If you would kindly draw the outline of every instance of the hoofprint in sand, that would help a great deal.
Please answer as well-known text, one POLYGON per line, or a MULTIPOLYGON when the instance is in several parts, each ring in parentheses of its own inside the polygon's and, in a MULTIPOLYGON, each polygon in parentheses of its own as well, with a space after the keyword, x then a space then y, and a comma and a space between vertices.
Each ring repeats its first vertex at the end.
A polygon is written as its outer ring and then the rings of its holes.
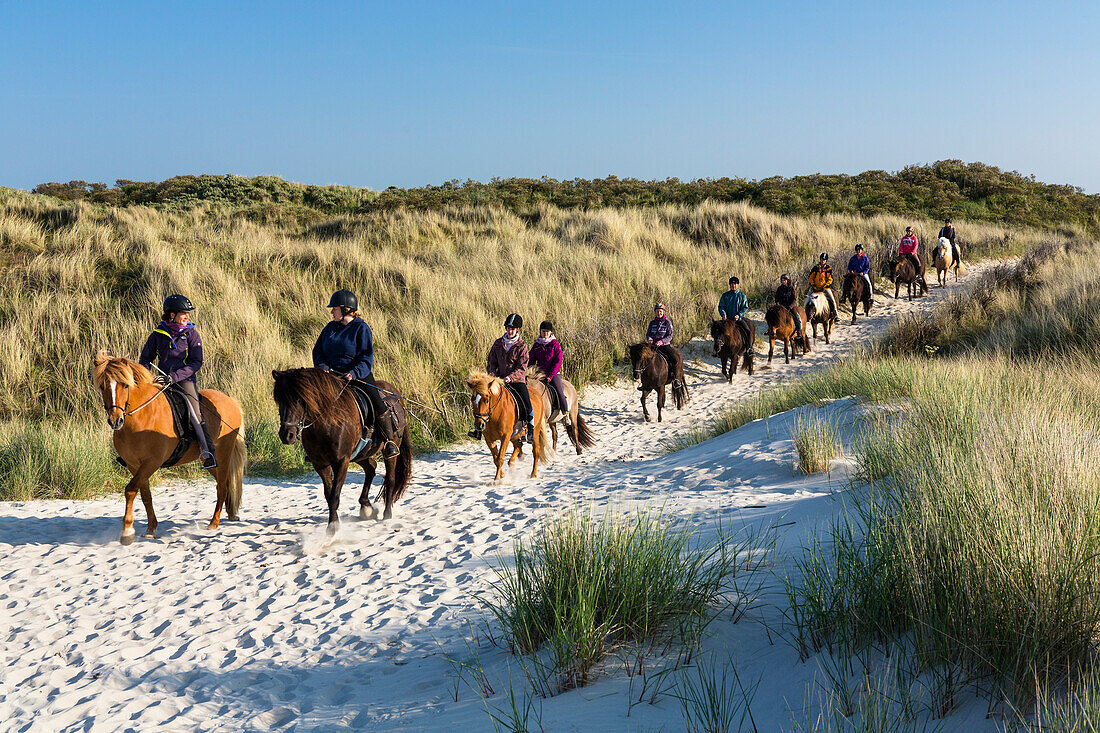
MULTIPOLYGON (((470 443, 417 459, 412 487, 389 522, 356 521, 356 473, 348 477, 340 534, 331 542, 325 535, 322 491, 315 475, 295 481, 246 481, 241 519, 211 533, 202 529, 214 495, 208 482, 162 488, 157 499, 161 538, 120 547, 121 501, 0 503, 0 661, 0 719, 9 730, 178 730, 251 729, 482 730, 491 727, 485 706, 509 707, 504 692, 511 676, 518 691, 522 674, 505 650, 469 640, 484 618, 473 596, 493 577, 488 567, 546 515, 577 503, 596 507, 654 506, 707 532, 716 526, 780 527, 773 568, 780 576, 809 531, 838 512, 847 483, 847 464, 841 460, 830 473, 806 477, 797 472, 791 435, 798 410, 752 423, 724 436, 673 454, 661 455, 667 437, 707 418, 724 405, 817 368, 876 334, 902 311, 929 308, 941 299, 940 288, 911 304, 877 293, 873 316, 851 327, 843 316, 828 347, 820 340, 811 354, 784 366, 781 354, 769 370, 758 340, 756 375, 737 374, 730 386, 721 377, 707 341, 698 340, 687 348, 686 374, 692 397, 685 411, 667 410, 665 423, 643 423, 635 385, 625 383, 586 390, 582 409, 600 443, 579 457, 564 438, 555 462, 529 480, 529 455, 497 485, 486 446, 470 443), (486 700, 456 676, 453 660, 477 657, 488 673, 495 693, 486 700)), ((729 655, 747 684, 759 682, 752 709, 759 730, 785 729, 817 693, 818 663, 802 663, 780 636, 783 603, 770 569, 761 598, 738 624, 721 619, 707 633, 702 654, 729 655)), ((679 730, 683 726, 679 701, 669 695, 630 708, 642 683, 611 663, 593 685, 536 702, 545 730, 679 730)), ((863 420, 865 407, 844 399, 823 408, 850 435, 863 420)), ((965 712, 951 720, 968 729, 982 717, 965 712)), ((957 287, 974 280, 978 266, 957 287)))

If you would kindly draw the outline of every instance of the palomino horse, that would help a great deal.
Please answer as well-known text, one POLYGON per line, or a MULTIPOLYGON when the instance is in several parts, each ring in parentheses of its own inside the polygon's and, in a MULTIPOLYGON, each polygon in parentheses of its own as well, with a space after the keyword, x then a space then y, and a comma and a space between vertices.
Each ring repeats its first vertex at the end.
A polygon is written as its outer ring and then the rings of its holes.
POLYGON ((765 315, 765 319, 768 326, 769 352, 768 357, 768 364, 772 362, 775 340, 782 340, 784 347, 785 363, 789 364, 791 356, 797 356, 796 348, 798 344, 795 337, 800 336, 803 356, 810 352, 809 340, 806 331, 807 317, 802 307, 796 305, 791 308, 800 316, 802 326, 801 333, 796 332, 794 319, 786 307, 776 304, 769 308, 765 315))
POLYGON ((574 386, 562 376, 561 380, 568 405, 567 411, 554 410, 552 404, 553 388, 544 382, 542 373, 536 368, 528 369, 528 375, 538 380, 545 388, 543 392, 543 409, 547 417, 553 440, 553 451, 557 451, 558 443, 558 423, 564 423, 567 433, 575 448, 578 455, 582 454, 582 449, 595 447, 595 437, 579 412, 579 400, 574 386))
POLYGON ((829 345, 829 339, 836 316, 826 295, 822 292, 813 292, 807 296, 805 307, 807 319, 812 328, 812 335, 815 343, 817 339, 817 328, 819 324, 823 326, 825 343, 829 345))
MULTIPOLYGON (((521 455, 525 429, 523 419, 516 420, 517 401, 502 379, 480 372, 472 372, 466 381, 470 392, 475 429, 481 432, 494 460, 496 467, 495 481, 499 481, 503 476, 505 454, 509 443, 515 446, 507 465, 512 466, 521 455)), ((545 394, 546 388, 538 379, 530 378, 527 382, 534 414, 533 463, 531 478, 537 478, 537 468, 540 460, 548 462, 551 453, 546 441, 545 430, 547 425, 549 397, 545 394)))
MULTIPOLYGON (((108 423, 113 430, 113 446, 133 476, 125 487, 125 510, 120 543, 130 545, 135 539, 133 506, 136 495, 140 492, 147 516, 146 538, 155 538, 157 525, 150 488, 150 476, 174 454, 180 438, 175 429, 170 403, 162 388, 154 383, 150 372, 138 363, 101 352, 95 357, 93 378, 102 395, 108 423)), ((218 529, 223 506, 229 520, 237 520, 242 496, 243 476, 247 454, 242 428, 243 418, 240 406, 235 400, 218 391, 206 389, 200 391, 200 406, 210 431, 218 467, 210 470, 216 481, 217 498, 214 513, 206 529, 218 529)), ((192 462, 199 458, 199 448, 196 440, 179 458, 175 465, 192 462)))
POLYGON ((849 303, 852 311, 852 324, 856 324, 856 307, 859 302, 863 304, 865 316, 869 315, 872 307, 871 292, 867 282, 862 275, 850 272, 844 277, 841 301, 849 303))
POLYGON ((928 294, 928 289, 924 277, 907 257, 901 257, 891 263, 892 279, 895 283, 895 296, 897 300, 901 283, 907 284, 908 299, 912 301, 915 290, 920 294, 928 294))
POLYGON ((731 383, 733 375, 737 373, 738 361, 743 359, 743 366, 751 377, 753 373, 754 359, 753 347, 755 338, 755 325, 749 319, 742 319, 748 328, 749 341, 746 345, 744 332, 738 327, 735 321, 728 319, 712 321, 711 330, 711 335, 714 340, 714 355, 720 358, 722 375, 727 378, 727 383, 731 383))
POLYGON ((674 375, 665 359, 653 345, 648 343, 640 343, 628 347, 634 378, 640 379, 641 404, 645 421, 649 423, 650 419, 646 403, 649 391, 657 391, 658 422, 662 422, 662 412, 666 397, 665 386, 677 380, 679 386, 672 386, 672 392, 676 409, 682 409, 689 398, 683 373, 683 357, 679 351, 672 347, 678 357, 674 375))
MULTIPOLYGON (((378 457, 383 441, 374 441, 367 447, 359 407, 346 379, 316 368, 297 368, 284 371, 271 371, 274 380, 273 397, 279 408, 280 423, 279 436, 282 443, 289 445, 300 440, 306 457, 322 479, 329 514, 327 532, 330 537, 339 527, 338 511, 341 491, 350 463, 354 462, 363 468, 365 476, 360 498, 360 519, 378 518, 377 508, 371 504, 369 495, 371 484, 376 474, 378 457)), ((381 492, 384 503, 383 519, 391 519, 393 505, 406 491, 412 475, 412 443, 404 401, 393 385, 381 380, 375 381, 396 419, 395 440, 398 445, 398 456, 384 460, 386 473, 381 492)))
POLYGON ((937 245, 932 254, 934 265, 937 271, 937 280, 941 287, 946 287, 947 273, 953 269, 955 277, 955 282, 958 282, 959 276, 959 263, 955 261, 954 252, 950 240, 944 237, 940 237, 937 245))

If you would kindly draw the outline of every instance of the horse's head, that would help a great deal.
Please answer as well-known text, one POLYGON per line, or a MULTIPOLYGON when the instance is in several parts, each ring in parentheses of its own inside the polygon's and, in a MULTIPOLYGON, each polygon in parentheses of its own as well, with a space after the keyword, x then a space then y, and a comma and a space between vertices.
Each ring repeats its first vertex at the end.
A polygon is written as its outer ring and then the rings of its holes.
POLYGON ((711 335, 714 340, 714 355, 717 356, 728 341, 724 320, 712 321, 711 330, 711 335))
POLYGON ((490 404, 493 398, 498 397, 504 388, 502 379, 480 372, 475 372, 470 374, 466 382, 471 398, 471 406, 475 424, 475 431, 484 431, 490 418, 491 410, 490 404))
POLYGON ((632 371, 634 379, 640 379, 642 374, 652 361, 656 353, 652 345, 648 343, 633 344, 629 349, 629 353, 632 366, 632 371))
POLYGON ((143 366, 124 357, 113 357, 100 350, 94 361, 93 378, 95 384, 100 390, 107 417, 107 422, 113 430, 118 431, 123 427, 125 419, 129 413, 130 398, 131 392, 141 385, 152 383, 152 376, 143 366))
POLYGON ((302 430, 308 427, 305 407, 293 385, 295 373, 301 370, 272 370, 272 376, 274 380, 273 395, 278 407, 280 419, 279 436, 281 442, 285 445, 292 445, 298 441, 302 430))

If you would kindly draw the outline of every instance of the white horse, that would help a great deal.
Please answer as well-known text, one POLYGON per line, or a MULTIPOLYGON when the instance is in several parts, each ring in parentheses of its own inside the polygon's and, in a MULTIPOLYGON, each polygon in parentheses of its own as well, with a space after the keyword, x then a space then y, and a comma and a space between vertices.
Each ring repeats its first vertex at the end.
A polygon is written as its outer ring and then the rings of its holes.
POLYGON ((954 269, 955 281, 958 282, 959 268, 959 262, 955 260, 954 254, 954 250, 949 239, 945 237, 940 237, 937 245, 933 251, 932 255, 935 267, 937 271, 937 279, 942 288, 946 286, 947 273, 954 269))
POLYGON ((832 325, 837 316, 832 307, 829 299, 824 292, 813 292, 808 295, 805 301, 805 307, 808 323, 812 328, 814 341, 817 341, 817 324, 823 324, 825 343, 829 344, 832 325))

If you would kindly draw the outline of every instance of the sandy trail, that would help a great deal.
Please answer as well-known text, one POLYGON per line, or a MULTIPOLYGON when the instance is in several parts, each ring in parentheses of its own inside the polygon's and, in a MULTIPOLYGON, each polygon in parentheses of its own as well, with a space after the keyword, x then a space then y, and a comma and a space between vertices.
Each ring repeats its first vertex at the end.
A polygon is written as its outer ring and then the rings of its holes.
MULTIPOLYGON (((333 543, 324 538, 324 499, 316 475, 293 481, 246 481, 242 519, 210 534, 203 529, 214 499, 209 482, 170 487, 156 493, 161 538, 143 540, 144 513, 138 515, 139 540, 130 548, 118 545, 122 507, 120 497, 87 502, 0 503, 0 610, 0 660, 0 719, 9 730, 393 729, 487 729, 484 701, 463 688, 458 696, 447 655, 467 655, 466 632, 480 617, 472 594, 485 588, 488 564, 548 511, 573 502, 621 505, 640 501, 705 524, 721 517, 765 517, 829 495, 842 483, 842 473, 806 478, 792 472, 789 428, 761 426, 663 457, 664 441, 729 403, 817 369, 877 334, 901 312, 929 309, 944 296, 936 286, 931 296, 909 302, 878 293, 873 317, 849 326, 843 315, 829 346, 818 340, 815 351, 784 366, 781 354, 769 369, 759 341, 756 376, 736 375, 731 385, 722 380, 708 342, 697 340, 688 348, 687 377, 692 398, 685 411, 666 410, 664 423, 643 423, 635 385, 623 383, 586 390, 582 409, 600 443, 578 458, 565 437, 555 461, 531 481, 529 456, 498 485, 485 444, 466 444, 417 460, 412 486, 390 522, 356 521, 359 473, 351 475, 343 496, 341 532, 333 543)), ((626 721, 626 705, 606 701, 625 694, 615 681, 545 700, 543 724, 552 730, 604 729, 625 723, 638 730, 680 727, 677 705, 645 706, 626 721)), ((508 655, 490 648, 487 663, 502 669, 508 655)), ((975 280, 979 265, 948 292, 975 280)))

